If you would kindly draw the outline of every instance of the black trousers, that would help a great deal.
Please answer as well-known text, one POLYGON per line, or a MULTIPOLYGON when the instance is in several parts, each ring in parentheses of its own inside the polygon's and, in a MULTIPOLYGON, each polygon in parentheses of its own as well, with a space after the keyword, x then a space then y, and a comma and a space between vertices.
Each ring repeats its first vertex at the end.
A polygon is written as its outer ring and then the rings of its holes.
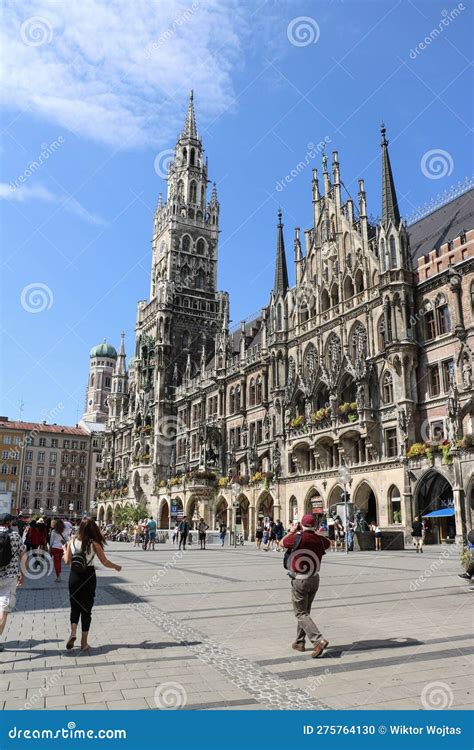
POLYGON ((78 624, 81 618, 82 632, 89 632, 91 621, 91 614, 95 596, 96 586, 96 577, 95 568, 91 566, 80 572, 73 569, 70 570, 69 584, 70 606, 71 610, 70 615, 70 620, 71 624, 78 624))
POLYGON ((180 533, 179 546, 179 548, 180 550, 182 546, 184 550, 185 548, 186 550, 186 545, 188 534, 180 533))

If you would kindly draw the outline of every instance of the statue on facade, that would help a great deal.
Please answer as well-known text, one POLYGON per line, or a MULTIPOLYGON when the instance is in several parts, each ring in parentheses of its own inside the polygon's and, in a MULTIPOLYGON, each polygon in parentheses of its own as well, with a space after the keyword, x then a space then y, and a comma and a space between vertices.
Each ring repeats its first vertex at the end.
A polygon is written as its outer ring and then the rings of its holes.
POLYGON ((448 415, 447 422, 447 427, 448 439, 453 447, 455 446, 457 440, 459 427, 460 407, 457 385, 455 379, 454 373, 451 373, 449 390, 448 395, 448 400, 447 411, 448 415))
POLYGON ((462 372, 463 386, 464 390, 470 390, 472 387, 472 368, 468 356, 464 355, 462 368, 462 372))
POLYGON ((356 394, 356 398, 357 412, 362 413, 365 407, 365 387, 364 383, 360 382, 357 386, 356 394))
POLYGON ((276 478, 280 476, 281 470, 281 451, 278 443, 275 443, 272 454, 272 460, 271 464, 273 473, 276 478))

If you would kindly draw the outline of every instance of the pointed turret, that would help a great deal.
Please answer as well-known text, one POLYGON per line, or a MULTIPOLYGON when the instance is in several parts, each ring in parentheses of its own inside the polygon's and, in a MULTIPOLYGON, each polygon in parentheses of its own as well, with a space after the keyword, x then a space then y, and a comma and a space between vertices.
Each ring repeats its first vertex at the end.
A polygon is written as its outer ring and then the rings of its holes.
POLYGON ((193 101, 193 90, 190 91, 189 101, 184 128, 182 134, 182 138, 190 138, 195 139, 197 138, 197 134, 195 116, 193 101))
POLYGON ((386 138, 386 129, 383 123, 381 125, 381 134, 382 138, 381 142, 382 150, 382 213, 381 222, 386 228, 390 221, 398 228, 400 221, 400 215, 388 150, 388 141, 386 138))
POLYGON ((115 370, 115 374, 119 376, 124 376, 126 373, 126 356, 124 342, 125 337, 125 333, 123 331, 121 334, 121 340, 115 370))
POLYGON ((285 294, 289 285, 285 250, 281 209, 279 209, 278 214, 277 241, 275 272, 274 286, 273 290, 276 295, 281 294, 285 294))

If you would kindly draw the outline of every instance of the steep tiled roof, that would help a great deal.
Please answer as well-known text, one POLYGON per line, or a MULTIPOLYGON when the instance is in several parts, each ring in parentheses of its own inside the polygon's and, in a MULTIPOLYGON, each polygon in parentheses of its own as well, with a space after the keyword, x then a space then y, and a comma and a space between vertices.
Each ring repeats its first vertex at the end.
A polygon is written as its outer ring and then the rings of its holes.
POLYGON ((474 188, 472 188, 408 227, 410 242, 410 253, 412 261, 412 267, 416 268, 418 259, 458 236, 463 231, 474 229, 474 188))
POLYGON ((83 436, 88 436, 88 432, 82 428, 58 425, 54 425, 41 423, 35 423, 20 421, 8 421, 0 421, 0 429, 7 429, 20 430, 32 432, 56 433, 83 436))

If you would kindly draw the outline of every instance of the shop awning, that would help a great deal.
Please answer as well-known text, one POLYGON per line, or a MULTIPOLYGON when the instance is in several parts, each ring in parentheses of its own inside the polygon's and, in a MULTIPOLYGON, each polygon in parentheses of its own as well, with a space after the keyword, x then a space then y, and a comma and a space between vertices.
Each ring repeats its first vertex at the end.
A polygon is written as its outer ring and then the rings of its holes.
POLYGON ((423 519, 424 518, 449 517, 454 516, 455 512, 454 508, 450 507, 449 508, 445 508, 438 510, 430 512, 429 514, 423 515, 423 519))

